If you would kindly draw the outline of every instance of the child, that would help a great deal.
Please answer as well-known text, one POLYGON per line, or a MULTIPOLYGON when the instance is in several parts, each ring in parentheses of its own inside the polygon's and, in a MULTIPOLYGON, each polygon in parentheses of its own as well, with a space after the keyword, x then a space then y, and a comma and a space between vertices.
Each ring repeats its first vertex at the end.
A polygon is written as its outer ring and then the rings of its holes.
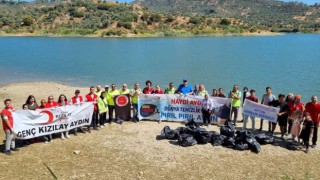
POLYGON ((310 113, 305 113, 304 118, 305 116, 305 121, 304 119, 302 130, 300 134, 299 138, 303 140, 303 143, 306 149, 305 150, 306 153, 308 153, 309 149, 309 143, 310 139, 312 139, 314 128, 314 122, 312 121, 310 113))

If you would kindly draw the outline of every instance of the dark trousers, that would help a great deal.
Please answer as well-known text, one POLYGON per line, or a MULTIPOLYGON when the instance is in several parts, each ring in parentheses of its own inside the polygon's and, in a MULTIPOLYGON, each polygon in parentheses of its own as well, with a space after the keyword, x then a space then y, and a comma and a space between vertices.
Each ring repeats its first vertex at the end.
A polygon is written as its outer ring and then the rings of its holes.
POLYGON ((314 131, 312 141, 313 145, 316 145, 317 143, 318 129, 318 127, 314 127, 314 131))
POLYGON ((291 132, 292 127, 293 123, 293 120, 292 119, 288 119, 288 134, 292 133, 291 132))
MULTIPOLYGON (((272 127, 271 129, 272 125, 272 124, 269 120, 268 125, 268 131, 271 131, 272 127)), ((262 131, 263 127, 263 119, 261 119, 260 124, 260 128, 262 131)))
POLYGON ((138 116, 138 104, 133 104, 135 103, 132 104, 133 108, 133 120, 135 121, 139 121, 138 116))
POLYGON ((92 118, 91 127, 96 128, 98 123, 98 113, 99 112, 95 111, 94 110, 92 118))
POLYGON ((210 114, 208 110, 202 109, 203 121, 204 125, 205 124, 208 122, 209 125, 211 121, 210 118, 210 114))
POLYGON ((110 124, 113 120, 113 114, 115 110, 115 106, 108 105, 109 113, 108 112, 109 118, 109 122, 110 124))
POLYGON ((102 113, 100 113, 99 116, 100 120, 99 118, 99 122, 100 126, 105 124, 106 122, 106 112, 102 113))
POLYGON ((234 123, 235 124, 236 124, 238 116, 239 107, 232 107, 231 113, 231 117, 229 118, 232 118, 232 114, 234 114, 234 121, 233 119, 234 123))

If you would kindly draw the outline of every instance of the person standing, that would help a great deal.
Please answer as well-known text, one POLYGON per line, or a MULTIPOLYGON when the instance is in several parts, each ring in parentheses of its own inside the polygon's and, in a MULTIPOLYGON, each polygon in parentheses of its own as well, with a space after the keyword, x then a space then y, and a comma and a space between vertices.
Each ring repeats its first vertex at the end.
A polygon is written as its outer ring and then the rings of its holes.
POLYGON ((312 120, 314 124, 314 129, 312 139, 312 144, 311 148, 315 148, 317 145, 318 130, 319 126, 319 121, 320 107, 320 103, 319 105, 317 96, 312 96, 311 98, 311 102, 308 102, 305 107, 305 112, 310 114, 312 120))
MULTIPOLYGON (((57 102, 58 107, 64 106, 68 105, 68 101, 65 95, 63 94, 61 94, 58 99, 58 104, 57 102)), ((69 133, 69 131, 67 130, 63 132, 61 132, 61 138, 63 141, 66 137, 67 139, 70 138, 69 133)))
POLYGON ((105 85, 105 92, 108 93, 109 91, 109 85, 105 85))
POLYGON ((97 97, 100 97, 102 90, 101 91, 101 87, 102 86, 98 85, 96 87, 95 95, 96 93, 97 97))
POLYGON ((54 101, 54 98, 51 94, 48 98, 46 105, 46 108, 52 108, 57 107, 57 103, 58 102, 54 101))
POLYGON ((15 139, 13 133, 13 117, 12 113, 14 110, 15 109, 11 106, 11 102, 13 102, 9 99, 6 99, 4 102, 5 108, 1 111, 1 115, 3 127, 6 137, 5 149, 4 153, 7 155, 12 155, 11 150, 14 151, 19 151, 19 149, 15 147, 15 139))
POLYGON ((119 91, 120 95, 126 94, 130 94, 130 90, 128 89, 126 84, 124 82, 122 85, 122 89, 119 91))
POLYGON ((132 99, 133 113, 133 119, 135 123, 139 121, 138 114, 138 98, 141 93, 142 93, 140 88, 139 87, 139 83, 135 83, 134 85, 134 89, 132 89, 130 95, 132 99))
POLYGON ((230 121, 232 117, 232 114, 234 114, 234 124, 236 127, 236 123, 237 121, 239 108, 241 104, 241 93, 238 89, 238 85, 234 85, 232 91, 230 91, 229 96, 232 100, 231 104, 232 108, 231 110, 230 121))
MULTIPOLYGON (((75 90, 75 96, 71 98, 71 99, 69 104, 72 105, 80 106, 84 101, 83 97, 80 94, 80 90, 75 90)), ((77 127, 79 128, 75 128, 74 131, 74 135, 76 136, 78 135, 78 131, 82 132, 83 133, 87 133, 81 128, 83 127, 77 127)))
MULTIPOLYGON (((243 129, 246 129, 247 124, 249 117, 250 117, 252 124, 252 130, 255 130, 255 117, 253 116, 245 115, 245 113, 243 117, 244 117, 243 129)), ((258 103, 258 100, 255 95, 255 91, 256 90, 252 89, 250 91, 250 96, 247 97, 246 100, 251 101, 258 103)))
MULTIPOLYGON (((246 98, 250 96, 250 92, 249 94, 248 89, 249 88, 245 87, 243 89, 243 96, 241 105, 243 109, 243 104, 246 98)), ((239 122, 243 122, 244 120, 244 115, 242 112, 242 117, 243 119, 239 122)))
POLYGON ((163 94, 163 92, 160 87, 161 86, 157 84, 156 86, 156 90, 152 93, 155 94, 163 94))
POLYGON ((292 102, 293 102, 294 97, 293 93, 289 93, 286 98, 285 100, 287 103, 292 102))
MULTIPOLYGON (((261 104, 263 104, 267 106, 269 106, 269 103, 276 99, 274 95, 273 96, 271 87, 266 87, 266 95, 265 93, 262 97, 261 104)), ((259 132, 260 131, 262 131, 263 127, 263 119, 261 119, 260 124, 259 132)), ((268 122, 268 132, 272 133, 271 132, 271 122, 268 122)))
MULTIPOLYGON (((278 96, 278 100, 274 100, 268 104, 271 105, 269 106, 280 108, 280 110, 278 114, 276 115, 278 116, 277 120, 280 127, 281 137, 282 139, 284 136, 285 132, 285 128, 287 124, 287 122, 289 111, 289 107, 285 101, 285 95, 283 94, 279 94, 278 96)), ((272 123, 272 135, 273 135, 276 128, 276 123, 272 123)))
POLYGON ((27 99, 26 104, 28 105, 28 109, 31 110, 36 110, 38 106, 38 105, 34 96, 32 95, 30 95, 27 99))
POLYGON ((208 92, 206 95, 205 93, 204 99, 202 101, 202 110, 203 120, 203 124, 209 126, 211 122, 210 116, 213 108, 213 102, 210 100, 208 92), (205 123, 209 122, 208 123, 208 124, 205 123))
POLYGON ((186 79, 187 78, 183 79, 183 84, 180 84, 177 90, 178 93, 186 95, 192 95, 193 93, 192 86, 188 84, 188 80, 186 79))
POLYGON ((199 90, 200 92, 199 87, 199 85, 196 85, 194 86, 193 95, 198 96, 199 94, 199 90))
POLYGON ((145 84, 146 84, 146 86, 143 90, 143 94, 152 94, 154 90, 152 87, 152 82, 149 80, 147 80, 145 84))
POLYGON ((109 116, 109 123, 111 124, 113 120, 113 115, 115 110, 115 106, 114 97, 121 94, 119 92, 116 88, 116 85, 114 84, 111 85, 111 90, 108 92, 106 97, 107 99, 109 114, 108 112, 109 116))
MULTIPOLYGON (((38 109, 42 109, 49 108, 47 106, 48 104, 45 99, 42 99, 41 101, 41 105, 36 108, 38 109)), ((50 142, 52 142, 52 134, 47 135, 43 136, 44 141, 46 144, 50 142)))
POLYGON ((213 89, 211 96, 214 97, 218 97, 218 93, 217 89, 213 89))
POLYGON ((169 83, 169 87, 165 89, 165 90, 164 94, 175 94, 175 91, 174 84, 175 83, 171 82, 169 83))
POLYGON ((92 119, 91 125, 89 126, 88 127, 88 131, 90 134, 91 130, 90 128, 93 127, 94 130, 98 130, 97 126, 98 120, 98 112, 97 101, 98 97, 95 93, 94 94, 95 90, 94 86, 91 86, 90 88, 90 92, 85 96, 86 98, 86 102, 92 102, 94 106, 93 114, 92 119))
MULTIPOLYGON (((289 126, 288 131, 290 135, 290 132, 293 140, 294 140, 299 136, 300 130, 300 123, 301 125, 304 109, 304 104, 300 101, 301 99, 301 95, 297 94, 298 95, 295 95, 293 102, 289 103, 288 105, 290 109, 289 120, 289 126)), ((298 139, 299 141, 299 138, 298 139)))
POLYGON ((219 88, 219 92, 218 97, 224 98, 228 97, 224 94, 224 92, 223 88, 219 88))
POLYGON ((306 112, 304 116, 305 118, 303 122, 303 125, 302 130, 299 136, 299 139, 302 139, 305 147, 305 152, 308 153, 309 151, 309 143, 310 139, 313 139, 314 131, 314 121, 313 123, 312 118, 310 114, 311 113, 306 112))
POLYGON ((101 94, 99 98, 98 99, 98 104, 97 102, 99 112, 100 120, 99 119, 100 126, 98 127, 103 128, 105 127, 106 119, 106 115, 108 110, 108 106, 105 96, 106 93, 105 92, 101 92, 101 94))
POLYGON ((199 91, 198 95, 203 97, 207 94, 209 93, 207 92, 204 85, 202 84, 200 84, 199 87, 199 91))

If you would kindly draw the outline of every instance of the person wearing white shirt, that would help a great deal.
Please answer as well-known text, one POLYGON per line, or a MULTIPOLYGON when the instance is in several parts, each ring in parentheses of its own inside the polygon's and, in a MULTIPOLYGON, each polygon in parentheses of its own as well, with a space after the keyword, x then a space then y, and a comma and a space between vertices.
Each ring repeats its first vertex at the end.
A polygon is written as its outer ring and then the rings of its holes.
POLYGON ((203 124, 209 126, 211 122, 210 117, 210 115, 212 111, 213 106, 213 102, 209 99, 209 95, 210 94, 206 93, 203 100, 202 101, 202 110, 203 120, 203 124), (205 123, 209 122, 208 123, 208 124, 205 123))

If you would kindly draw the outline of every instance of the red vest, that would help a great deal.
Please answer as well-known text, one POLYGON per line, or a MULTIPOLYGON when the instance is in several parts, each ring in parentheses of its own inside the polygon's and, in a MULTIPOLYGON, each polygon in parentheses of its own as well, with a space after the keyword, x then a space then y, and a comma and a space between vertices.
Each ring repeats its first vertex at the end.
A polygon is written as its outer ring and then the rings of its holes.
MULTIPOLYGON (((71 98, 72 104, 77 104, 77 98, 76 97, 73 97, 71 98)), ((83 102, 83 97, 81 96, 79 96, 80 103, 83 102)))
MULTIPOLYGON (((92 94, 87 94, 86 96, 87 102, 92 102, 97 101, 98 96, 95 94, 93 94, 93 99, 91 95, 92 94)), ((94 105, 94 111, 98 111, 97 103, 95 104, 94 105)))
POLYGON ((48 102, 46 103, 46 107, 44 108, 52 108, 56 106, 57 106, 57 102, 53 101, 52 104, 48 102))
MULTIPOLYGON (((12 129, 13 127, 13 119, 12 112, 10 112, 14 109, 12 108, 8 109, 10 110, 4 109, 2 110, 1 114, 3 114, 8 117, 8 121, 12 129)), ((3 122, 3 130, 7 130, 11 129, 6 125, 7 124, 3 122)))

